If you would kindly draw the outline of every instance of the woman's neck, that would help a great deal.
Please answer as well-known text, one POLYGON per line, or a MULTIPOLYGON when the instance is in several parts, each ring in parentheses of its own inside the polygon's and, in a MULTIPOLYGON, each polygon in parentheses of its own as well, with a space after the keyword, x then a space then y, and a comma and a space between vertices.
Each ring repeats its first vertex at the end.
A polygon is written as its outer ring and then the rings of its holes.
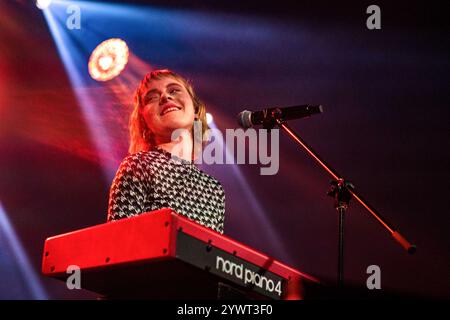
POLYGON ((191 134, 181 134, 178 139, 169 142, 156 144, 158 147, 168 152, 177 157, 188 161, 192 161, 193 149, 193 140, 191 134))

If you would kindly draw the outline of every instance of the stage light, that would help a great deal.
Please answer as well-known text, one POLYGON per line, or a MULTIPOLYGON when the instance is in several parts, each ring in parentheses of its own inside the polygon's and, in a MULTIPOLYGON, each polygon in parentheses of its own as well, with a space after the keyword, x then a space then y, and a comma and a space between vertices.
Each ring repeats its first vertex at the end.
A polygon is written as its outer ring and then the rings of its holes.
POLYGON ((36 1, 36 5, 39 9, 43 10, 49 7, 52 1, 53 0, 38 0, 36 1))
POLYGON ((127 44, 121 39, 114 38, 105 41, 98 45, 92 53, 90 57, 88 65, 89 73, 94 80, 101 81, 108 81, 118 76, 124 69, 128 62, 129 52, 127 44))
POLYGON ((213 121, 213 117, 210 113, 206 113, 206 121, 209 126, 213 121))
POLYGON ((109 56, 105 57, 103 57, 99 58, 98 63, 98 64, 102 70, 106 71, 107 70, 110 68, 113 62, 113 59, 109 56))

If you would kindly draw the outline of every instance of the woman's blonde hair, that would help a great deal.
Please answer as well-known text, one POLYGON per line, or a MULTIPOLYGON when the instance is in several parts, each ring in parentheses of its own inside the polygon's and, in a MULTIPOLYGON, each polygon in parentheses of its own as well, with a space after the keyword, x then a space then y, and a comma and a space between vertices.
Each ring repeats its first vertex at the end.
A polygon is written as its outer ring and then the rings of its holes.
POLYGON ((141 82, 135 93, 134 100, 134 108, 130 116, 129 125, 130 140, 129 153, 132 154, 141 151, 147 151, 155 146, 154 138, 143 117, 141 111, 144 106, 142 96, 146 93, 146 89, 149 83, 153 80, 160 80, 169 77, 181 82, 184 86, 189 94, 192 100, 195 112, 202 125, 202 140, 205 133, 208 128, 206 120, 206 110, 205 106, 196 95, 192 86, 186 79, 172 71, 167 69, 161 69, 159 70, 155 70, 147 74, 141 82))

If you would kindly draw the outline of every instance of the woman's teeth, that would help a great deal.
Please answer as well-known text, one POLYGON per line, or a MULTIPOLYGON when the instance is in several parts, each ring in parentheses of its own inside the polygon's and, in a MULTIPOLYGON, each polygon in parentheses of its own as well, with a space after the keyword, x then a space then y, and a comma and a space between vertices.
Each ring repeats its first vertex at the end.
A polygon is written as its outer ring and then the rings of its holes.
POLYGON ((179 109, 175 107, 171 107, 166 109, 165 109, 162 114, 163 115, 164 115, 169 112, 174 111, 180 110, 179 109))

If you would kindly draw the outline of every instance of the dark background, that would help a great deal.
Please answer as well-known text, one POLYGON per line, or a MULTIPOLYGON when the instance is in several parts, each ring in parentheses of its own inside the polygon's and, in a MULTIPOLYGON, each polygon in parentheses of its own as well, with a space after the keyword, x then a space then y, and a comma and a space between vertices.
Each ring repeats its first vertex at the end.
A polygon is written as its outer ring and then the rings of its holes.
MULTIPOLYGON (((319 154, 356 185, 359 192, 411 241, 419 247, 415 255, 408 255, 362 207, 353 201, 346 220, 346 278, 349 283, 364 286, 367 277, 366 268, 373 264, 381 267, 382 290, 423 297, 450 297, 450 245, 448 233, 449 95, 448 22, 442 2, 397 1, 393 3, 375 2, 381 7, 382 30, 367 30, 365 9, 372 3, 364 1, 297 3, 276 0, 276 5, 257 1, 131 1, 111 1, 117 4, 131 3, 144 15, 154 7, 163 13, 147 18, 152 28, 137 28, 142 18, 122 23, 121 16, 107 12, 82 12, 82 28, 102 31, 99 41, 75 35, 73 39, 86 44, 69 50, 77 50, 86 58, 99 42, 118 35, 126 41, 134 54, 153 67, 168 67, 192 79, 199 96, 205 101, 219 129, 236 128, 235 115, 241 110, 309 103, 324 105, 324 114, 290 123, 319 154)), ((62 299, 89 298, 91 293, 67 291, 64 284, 40 275, 42 248, 46 237, 105 222, 110 176, 104 174, 105 161, 114 169, 127 152, 126 117, 130 109, 109 91, 92 80, 86 80, 83 90, 92 96, 107 98, 95 100, 98 112, 104 120, 112 154, 99 154, 80 108, 79 101, 42 12, 30 1, 0 1, 0 197, 1 205, 25 251, 36 277, 49 298, 62 299)), ((260 166, 239 166, 241 181, 232 166, 202 166, 222 182, 227 194, 225 234, 266 253, 296 268, 326 281, 334 281, 336 274, 337 216, 326 193, 330 177, 286 136, 281 133, 280 170, 276 176, 260 176, 260 166)), ((0 299, 37 299, 30 287, 31 277, 22 271, 23 260, 19 259, 3 220, 0 232, 0 299)), ((79 68, 87 78, 87 58, 79 68)), ((96 136, 97 142, 108 138, 96 136)))

